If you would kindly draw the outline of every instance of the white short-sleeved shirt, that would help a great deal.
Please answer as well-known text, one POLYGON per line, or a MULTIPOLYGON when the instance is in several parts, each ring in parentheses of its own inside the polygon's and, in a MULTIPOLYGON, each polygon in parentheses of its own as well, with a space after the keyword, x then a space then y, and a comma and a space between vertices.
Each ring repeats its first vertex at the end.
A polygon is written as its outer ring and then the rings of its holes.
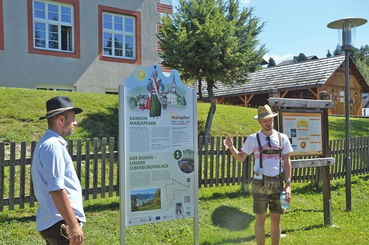
MULTIPOLYGON (((280 160, 279 154, 267 154, 263 153, 263 174, 267 176, 275 176, 279 174, 279 165, 280 161, 282 164, 281 168, 281 172, 284 172, 282 160, 280 160)), ((258 171, 260 168, 260 154, 258 142, 256 137, 257 133, 251 134, 253 135, 248 136, 241 149, 245 153, 248 155, 254 154, 255 163, 254 164, 254 171, 258 171)), ((282 155, 288 154, 293 151, 292 146, 286 134, 280 133, 282 142, 281 147, 282 145, 282 155)), ((273 130, 273 134, 270 136, 270 140, 272 148, 273 149, 279 149, 279 139, 277 131, 273 130)), ((260 130, 259 135, 261 144, 263 149, 271 149, 268 145, 266 137, 260 130)))

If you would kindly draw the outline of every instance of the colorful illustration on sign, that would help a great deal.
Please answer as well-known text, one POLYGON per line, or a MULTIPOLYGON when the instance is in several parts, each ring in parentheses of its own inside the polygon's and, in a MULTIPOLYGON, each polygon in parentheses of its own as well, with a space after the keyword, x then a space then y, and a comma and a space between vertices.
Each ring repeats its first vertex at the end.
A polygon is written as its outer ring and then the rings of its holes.
POLYGON ((309 128, 309 125, 307 121, 305 120, 299 120, 297 123, 297 127, 300 128, 309 128))
POLYGON ((187 149, 183 151, 183 157, 178 161, 178 165, 180 170, 185 173, 192 173, 194 170, 194 155, 193 150, 189 149, 187 149))
POLYGON ((150 188, 152 189, 147 189, 131 191, 131 210, 132 212, 139 211, 143 211, 159 209, 161 208, 161 189, 159 188, 150 188))
POLYGON ((186 89, 180 81, 179 73, 175 71, 171 73, 169 77, 165 76, 160 70, 160 66, 155 65, 145 69, 141 68, 137 69, 131 77, 127 79, 125 85, 128 89, 129 92, 127 99, 128 99, 129 108, 132 110, 140 110, 144 114, 150 117, 156 118, 162 116, 162 112, 169 107, 186 108, 186 89))

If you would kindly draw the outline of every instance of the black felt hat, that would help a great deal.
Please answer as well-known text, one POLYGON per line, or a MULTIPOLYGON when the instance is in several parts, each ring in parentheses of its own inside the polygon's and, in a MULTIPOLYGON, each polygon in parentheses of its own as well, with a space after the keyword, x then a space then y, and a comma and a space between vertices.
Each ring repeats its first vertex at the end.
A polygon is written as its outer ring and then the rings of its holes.
POLYGON ((46 108, 47 112, 46 116, 38 118, 41 120, 49 118, 57 115, 69 110, 74 110, 75 114, 78 114, 82 112, 83 110, 80 108, 73 107, 73 105, 69 98, 65 96, 58 96, 51 99, 46 102, 46 108))

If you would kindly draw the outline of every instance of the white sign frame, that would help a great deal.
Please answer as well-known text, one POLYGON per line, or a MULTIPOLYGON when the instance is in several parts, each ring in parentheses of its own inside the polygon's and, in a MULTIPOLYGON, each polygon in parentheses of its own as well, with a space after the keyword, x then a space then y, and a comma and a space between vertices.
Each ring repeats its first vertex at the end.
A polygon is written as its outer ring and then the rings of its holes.
MULTIPOLYGON (((120 209, 120 227, 121 225, 120 234, 120 244, 126 244, 126 237, 127 215, 127 208, 129 204, 130 199, 128 195, 129 193, 127 182, 127 165, 128 163, 126 157, 128 153, 126 141, 128 134, 126 124, 130 121, 125 118, 125 114, 127 109, 127 105, 125 105, 125 101, 127 94, 127 89, 125 89, 125 86, 119 86, 119 156, 119 165, 118 169, 119 173, 119 177, 120 209)), ((194 235, 194 244, 199 244, 198 198, 198 159, 197 126, 197 96, 196 91, 192 90, 189 98, 193 97, 192 98, 193 132, 192 131, 193 139, 193 156, 194 160, 193 183, 193 207, 194 229, 193 233, 194 235)), ((151 222, 145 222, 148 223, 153 223, 151 222)))

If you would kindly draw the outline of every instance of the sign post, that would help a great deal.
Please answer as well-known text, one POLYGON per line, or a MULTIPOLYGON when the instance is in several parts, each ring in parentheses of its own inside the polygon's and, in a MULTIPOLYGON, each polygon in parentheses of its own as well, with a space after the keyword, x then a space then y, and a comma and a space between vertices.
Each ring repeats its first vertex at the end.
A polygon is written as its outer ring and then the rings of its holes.
POLYGON ((120 162, 119 166, 121 203, 120 207, 121 217, 121 244, 125 244, 126 226, 138 225, 184 218, 194 217, 194 243, 198 244, 198 208, 197 149, 197 114, 196 93, 183 84, 177 71, 173 70, 169 77, 164 75, 157 64, 149 67, 136 69, 130 77, 125 80, 124 86, 120 86, 119 135, 119 142, 120 162))
POLYGON ((321 167, 322 171, 323 189, 323 202, 324 224, 332 226, 331 196, 330 187, 329 167, 335 163, 334 158, 329 158, 329 149, 328 145, 329 140, 328 119, 328 108, 333 108, 333 102, 327 98, 324 92, 321 92, 320 96, 320 100, 272 98, 268 99, 270 105, 280 107, 280 131, 285 133, 288 136, 294 151, 293 155, 306 156, 310 156, 314 155, 322 158, 303 159, 291 161, 292 168, 311 167, 321 167))

